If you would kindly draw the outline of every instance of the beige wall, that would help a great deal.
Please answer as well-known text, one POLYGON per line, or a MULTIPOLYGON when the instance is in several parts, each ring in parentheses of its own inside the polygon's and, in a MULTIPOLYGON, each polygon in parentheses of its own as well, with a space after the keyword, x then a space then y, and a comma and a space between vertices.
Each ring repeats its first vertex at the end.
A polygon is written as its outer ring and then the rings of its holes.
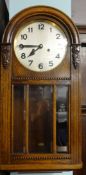
POLYGON ((86 25, 86 0, 72 0, 71 5, 72 5, 71 9, 72 8, 71 12, 73 21, 77 24, 82 25, 86 25))

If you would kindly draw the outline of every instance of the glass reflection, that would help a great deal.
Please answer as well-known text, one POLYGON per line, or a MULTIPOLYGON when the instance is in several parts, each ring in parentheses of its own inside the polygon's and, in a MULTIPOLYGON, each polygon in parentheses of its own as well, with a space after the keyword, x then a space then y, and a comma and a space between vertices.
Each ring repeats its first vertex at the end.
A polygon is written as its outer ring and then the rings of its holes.
POLYGON ((22 85, 14 85, 13 88, 13 152, 22 153, 24 150, 24 86, 22 85))
POLYGON ((51 148, 52 132, 51 128, 53 127, 51 126, 52 120, 52 90, 52 86, 47 86, 43 85, 41 86, 31 85, 29 88, 29 114, 30 119, 29 123, 30 131, 29 129, 30 137, 29 149, 31 153, 47 153, 51 152, 51 148))
POLYGON ((57 100, 56 105, 56 140, 57 148, 57 152, 67 152, 68 150, 68 99, 69 101, 68 96, 68 87, 66 86, 59 86, 57 87, 56 98, 56 102, 57 100))

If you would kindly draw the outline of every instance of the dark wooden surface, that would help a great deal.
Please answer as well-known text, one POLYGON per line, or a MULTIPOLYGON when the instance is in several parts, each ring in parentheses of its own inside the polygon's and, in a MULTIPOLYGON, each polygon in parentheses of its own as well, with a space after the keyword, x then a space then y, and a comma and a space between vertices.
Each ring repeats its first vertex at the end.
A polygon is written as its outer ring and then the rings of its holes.
MULTIPOLYGON (((81 47, 80 57, 81 61, 81 108, 82 114, 81 112, 82 124, 82 153, 83 167, 82 169, 75 172, 74 171, 74 175, 86 175, 86 47, 81 47)), ((81 42, 85 43, 84 42, 86 43, 86 26, 84 25, 82 26, 78 26, 79 31, 80 35, 80 42, 83 43, 81 42)))
POLYGON ((5 28, 9 20, 9 15, 8 10, 6 5, 5 0, 0 0, 0 41, 1 43, 3 33, 4 33, 5 28))

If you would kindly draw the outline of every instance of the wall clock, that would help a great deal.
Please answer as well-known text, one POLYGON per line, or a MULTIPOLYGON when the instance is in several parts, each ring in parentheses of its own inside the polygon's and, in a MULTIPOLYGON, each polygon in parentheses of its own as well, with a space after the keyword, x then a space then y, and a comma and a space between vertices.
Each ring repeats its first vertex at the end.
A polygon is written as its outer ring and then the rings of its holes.
POLYGON ((77 28, 68 16, 56 9, 46 6, 36 6, 34 7, 28 8, 22 11, 12 18, 7 27, 4 33, 1 48, 1 114, 0 121, 1 125, 0 130, 0 170, 19 171, 56 171, 62 169, 77 169, 82 167, 81 152, 81 130, 80 107, 80 91, 79 84, 80 80, 79 65, 79 38, 77 28))

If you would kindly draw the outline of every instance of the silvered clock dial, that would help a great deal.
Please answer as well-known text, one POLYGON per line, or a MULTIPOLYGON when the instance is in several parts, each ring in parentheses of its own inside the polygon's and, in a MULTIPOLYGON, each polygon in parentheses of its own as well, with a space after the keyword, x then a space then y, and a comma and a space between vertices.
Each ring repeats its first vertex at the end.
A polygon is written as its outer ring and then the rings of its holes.
POLYGON ((36 21, 29 23, 25 23, 27 24, 22 27, 21 27, 15 36, 14 43, 14 51, 17 58, 20 63, 25 67, 30 70, 38 72, 42 72, 49 71, 57 67, 62 62, 65 57, 66 52, 67 50, 67 46, 68 42, 67 37, 63 29, 61 29, 61 27, 53 22, 46 20, 42 20, 40 21, 36 20, 36 21))

